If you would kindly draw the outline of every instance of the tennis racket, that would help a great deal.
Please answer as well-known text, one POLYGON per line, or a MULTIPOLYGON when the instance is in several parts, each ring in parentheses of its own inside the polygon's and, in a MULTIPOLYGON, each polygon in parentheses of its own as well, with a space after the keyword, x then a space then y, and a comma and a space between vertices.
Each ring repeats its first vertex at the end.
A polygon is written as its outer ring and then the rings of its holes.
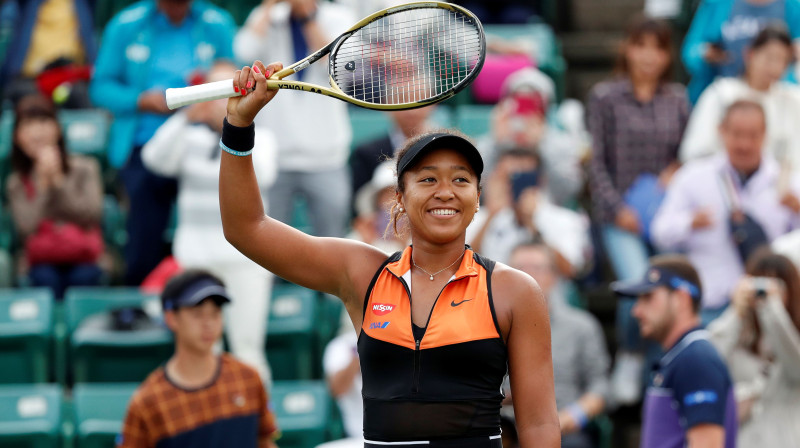
MULTIPOLYGON (((305 58, 273 74, 267 81, 267 88, 297 90, 330 96, 362 107, 381 110, 396 110, 417 108, 447 99, 471 83, 482 67, 485 56, 485 37, 481 23, 471 12, 457 5, 436 1, 409 3, 381 10, 363 19, 325 47, 305 58), (306 68, 328 54, 329 87, 282 79, 306 68)), ((227 80, 165 91, 167 104, 171 110, 192 103, 242 95, 233 90, 233 80, 227 80)))

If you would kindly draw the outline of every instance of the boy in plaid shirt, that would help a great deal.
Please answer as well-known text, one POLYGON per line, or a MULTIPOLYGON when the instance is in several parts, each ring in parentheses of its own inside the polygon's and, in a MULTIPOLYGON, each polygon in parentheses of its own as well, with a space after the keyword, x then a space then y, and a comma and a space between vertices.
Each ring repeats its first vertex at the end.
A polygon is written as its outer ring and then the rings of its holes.
POLYGON ((275 448, 274 439, 278 433, 274 416, 268 406, 267 393, 256 371, 226 354, 219 356, 214 354, 213 347, 222 335, 222 305, 230 301, 221 281, 205 271, 189 270, 175 277, 167 284, 161 297, 165 321, 175 336, 175 353, 164 366, 157 369, 142 383, 132 398, 118 443, 118 448, 227 447, 244 447, 275 448))

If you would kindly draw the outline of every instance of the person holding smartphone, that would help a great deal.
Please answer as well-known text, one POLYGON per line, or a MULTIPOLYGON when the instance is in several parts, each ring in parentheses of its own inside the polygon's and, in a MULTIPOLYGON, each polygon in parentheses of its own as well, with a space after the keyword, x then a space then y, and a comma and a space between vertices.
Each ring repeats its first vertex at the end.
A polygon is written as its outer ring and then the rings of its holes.
POLYGON ((800 400, 800 275, 795 265, 787 258, 765 248, 753 254, 748 261, 745 275, 741 278, 732 296, 732 306, 708 327, 712 341, 728 365, 734 381, 740 427, 738 447, 800 446, 800 408, 797 404, 800 400))
POLYGON ((546 177, 538 153, 530 149, 514 148, 501 152, 494 170, 487 181, 487 190, 484 202, 485 210, 480 211, 468 229, 467 238, 476 250, 488 253, 493 259, 508 262, 514 247, 531 239, 543 241, 554 249, 560 274, 567 278, 572 278, 583 269, 592 249, 588 234, 588 220, 576 212, 552 203, 543 187, 546 183, 546 177))

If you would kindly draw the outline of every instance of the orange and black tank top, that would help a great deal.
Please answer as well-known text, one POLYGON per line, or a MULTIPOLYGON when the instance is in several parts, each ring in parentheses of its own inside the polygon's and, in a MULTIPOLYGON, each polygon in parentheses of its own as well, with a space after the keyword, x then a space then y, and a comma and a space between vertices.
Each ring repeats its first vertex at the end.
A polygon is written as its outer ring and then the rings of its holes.
POLYGON ((364 405, 364 436, 367 440, 394 442, 489 436, 500 435, 501 386, 507 370, 507 353, 497 321, 491 294, 491 275, 495 263, 476 254, 468 247, 456 273, 442 290, 433 305, 424 333, 416 335, 412 328, 410 283, 412 250, 409 246, 405 251, 393 254, 377 272, 366 295, 363 322, 358 342, 363 382, 362 392, 364 405))

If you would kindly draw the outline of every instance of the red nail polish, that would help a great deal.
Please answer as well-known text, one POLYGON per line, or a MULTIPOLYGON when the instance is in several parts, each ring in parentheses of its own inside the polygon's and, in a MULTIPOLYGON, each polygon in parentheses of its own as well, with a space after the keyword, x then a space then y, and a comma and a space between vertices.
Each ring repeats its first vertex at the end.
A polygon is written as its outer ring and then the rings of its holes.
POLYGON ((234 85, 234 90, 235 92, 239 92, 239 90, 238 86, 234 85))
POLYGON ((252 82, 250 81, 249 80, 246 86, 247 89, 250 89, 252 86, 252 82))
POLYGON ((254 65, 253 70, 257 73, 261 73, 259 68, 257 68, 259 67, 254 65))
POLYGON ((273 74, 272 70, 267 70, 265 74, 265 77, 269 78, 270 76, 271 78, 272 72, 273 74))

